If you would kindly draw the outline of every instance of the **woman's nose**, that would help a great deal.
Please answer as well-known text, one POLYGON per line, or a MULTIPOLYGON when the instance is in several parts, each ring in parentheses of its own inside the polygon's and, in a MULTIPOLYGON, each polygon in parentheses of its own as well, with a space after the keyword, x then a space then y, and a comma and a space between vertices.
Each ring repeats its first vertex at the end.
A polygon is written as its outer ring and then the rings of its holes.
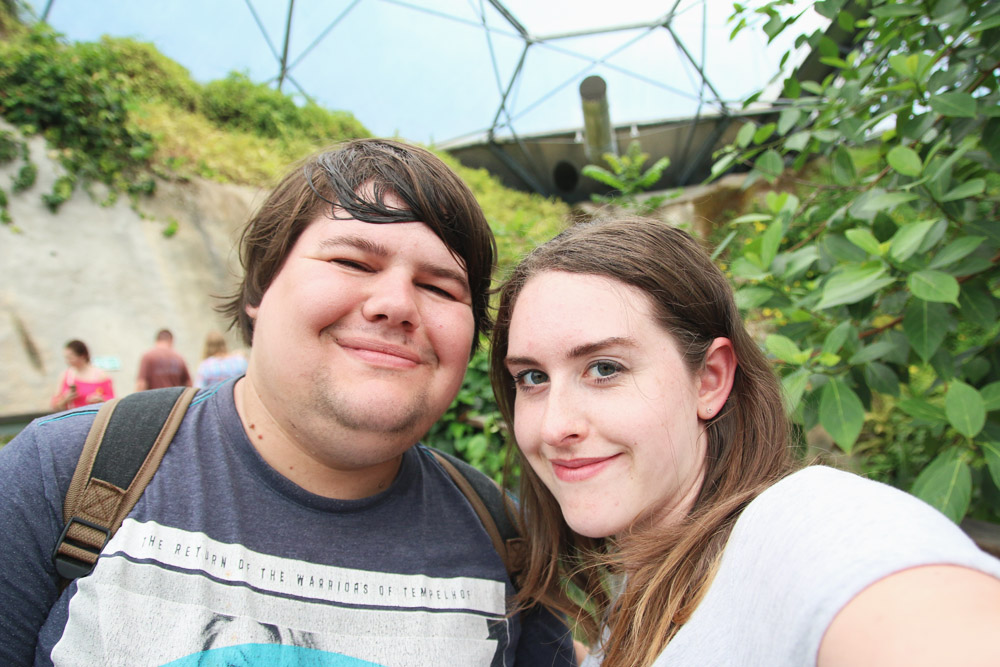
POLYGON ((587 424, 584 411, 580 409, 579 397, 575 396, 570 388, 561 388, 553 383, 547 392, 546 403, 541 424, 541 438, 545 444, 556 447, 569 445, 580 441, 586 436, 587 424))

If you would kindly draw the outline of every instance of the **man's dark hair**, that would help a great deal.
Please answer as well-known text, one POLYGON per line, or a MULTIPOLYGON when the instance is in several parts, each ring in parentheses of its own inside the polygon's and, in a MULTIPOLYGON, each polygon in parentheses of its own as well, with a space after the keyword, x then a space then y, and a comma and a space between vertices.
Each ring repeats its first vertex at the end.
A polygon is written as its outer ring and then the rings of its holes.
POLYGON ((321 214, 337 217, 348 215, 356 220, 377 224, 419 221, 428 226, 460 261, 468 275, 475 326, 473 351, 478 344, 479 336, 490 331, 492 322, 489 311, 490 282, 496 261, 496 243, 483 212, 466 184, 440 159, 428 150, 396 141, 381 139, 362 139, 349 142, 307 158, 288 173, 249 221, 240 239, 240 257, 244 272, 242 284, 220 309, 239 329, 247 345, 252 345, 253 321, 245 311, 248 306, 257 307, 302 232, 321 214), (385 200, 390 194, 399 199, 401 208, 389 208, 385 200))
POLYGON ((157 332, 155 340, 160 341, 173 342, 173 336, 172 332, 168 329, 162 329, 157 332))

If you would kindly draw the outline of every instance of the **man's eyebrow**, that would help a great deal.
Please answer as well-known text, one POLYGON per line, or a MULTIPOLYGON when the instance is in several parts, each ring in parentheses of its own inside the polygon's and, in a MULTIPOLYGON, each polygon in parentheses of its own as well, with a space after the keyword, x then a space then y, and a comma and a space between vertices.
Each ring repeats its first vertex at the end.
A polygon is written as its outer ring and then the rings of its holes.
POLYGON ((341 246, 347 246, 381 257, 385 257, 390 254, 389 250, 383 245, 362 236, 354 235, 342 235, 322 239, 319 244, 321 248, 329 248, 341 246))
MULTIPOLYGON (((567 358, 575 359, 592 355, 612 347, 620 347, 633 348, 637 347, 637 342, 632 337, 610 337, 590 343, 583 344, 570 349, 566 356, 567 358)), ((528 357, 507 356, 505 359, 505 365, 522 366, 537 364, 535 359, 528 357)))
MULTIPOLYGON (((392 252, 385 246, 360 235, 343 235, 325 238, 320 241, 320 248, 351 247, 363 252, 384 258, 390 256, 392 252)), ((463 272, 431 262, 419 262, 418 269, 422 272, 435 277, 456 282, 467 292, 469 288, 467 275, 463 272)))

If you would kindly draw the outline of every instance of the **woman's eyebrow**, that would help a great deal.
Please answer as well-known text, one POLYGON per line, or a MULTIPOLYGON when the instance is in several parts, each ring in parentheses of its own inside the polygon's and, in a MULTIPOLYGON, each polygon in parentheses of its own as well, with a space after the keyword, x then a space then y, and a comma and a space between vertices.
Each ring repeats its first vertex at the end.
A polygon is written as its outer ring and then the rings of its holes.
MULTIPOLYGON (((589 356, 612 347, 618 347, 633 348, 637 347, 637 342, 632 337, 610 337, 590 343, 579 345, 570 349, 566 356, 567 358, 574 359, 589 356)), ((511 356, 507 356, 504 361, 505 365, 510 366, 524 366, 537 365, 537 361, 531 357, 511 356)))

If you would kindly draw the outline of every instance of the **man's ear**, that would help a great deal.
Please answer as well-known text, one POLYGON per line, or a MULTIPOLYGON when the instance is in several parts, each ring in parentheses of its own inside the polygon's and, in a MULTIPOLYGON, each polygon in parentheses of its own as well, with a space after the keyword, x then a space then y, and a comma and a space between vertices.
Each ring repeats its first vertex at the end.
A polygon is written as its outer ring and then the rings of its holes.
POLYGON ((259 305, 255 306, 251 305, 246 305, 244 308, 245 313, 248 315, 251 320, 255 321, 259 310, 259 305))
POLYGON ((722 409, 732 389, 736 368, 738 363, 732 343, 729 339, 720 337, 714 340, 707 351, 702 369, 699 374, 697 381, 698 389, 698 415, 700 419, 707 420, 716 417, 722 409))

